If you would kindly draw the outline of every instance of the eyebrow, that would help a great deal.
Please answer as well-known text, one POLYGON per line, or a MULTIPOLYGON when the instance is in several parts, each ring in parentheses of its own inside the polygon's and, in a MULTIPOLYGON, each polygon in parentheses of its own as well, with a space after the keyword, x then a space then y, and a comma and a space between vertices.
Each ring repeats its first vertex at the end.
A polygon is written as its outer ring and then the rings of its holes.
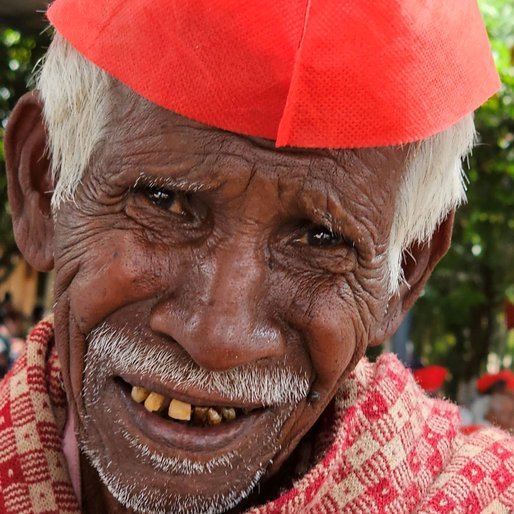
POLYGON ((135 189, 142 187, 151 187, 175 190, 185 193, 192 193, 212 190, 213 187, 205 184, 205 182, 194 181, 182 178, 166 176, 151 175, 141 171, 136 179, 132 188, 135 189))

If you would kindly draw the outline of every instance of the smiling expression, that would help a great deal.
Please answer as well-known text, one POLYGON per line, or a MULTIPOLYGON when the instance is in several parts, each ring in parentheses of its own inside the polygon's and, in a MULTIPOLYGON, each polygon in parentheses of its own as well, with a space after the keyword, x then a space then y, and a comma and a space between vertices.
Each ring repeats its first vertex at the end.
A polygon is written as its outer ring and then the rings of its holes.
POLYGON ((55 298, 56 339, 69 401, 79 427, 81 449, 90 456, 99 475, 120 502, 146 512, 222 512, 241 499, 260 477, 272 477, 325 409, 344 377, 353 369, 370 342, 374 341, 387 313, 387 247, 399 182, 405 165, 406 149, 333 150, 275 149, 272 142, 217 130, 154 106, 119 85, 113 89, 113 107, 103 142, 93 156, 73 201, 66 202, 54 216, 55 298), (130 397, 133 387, 141 387, 164 397, 166 411, 171 400, 182 402, 194 417, 195 408, 232 409, 237 417, 217 423, 171 420, 161 408, 152 413, 130 397))

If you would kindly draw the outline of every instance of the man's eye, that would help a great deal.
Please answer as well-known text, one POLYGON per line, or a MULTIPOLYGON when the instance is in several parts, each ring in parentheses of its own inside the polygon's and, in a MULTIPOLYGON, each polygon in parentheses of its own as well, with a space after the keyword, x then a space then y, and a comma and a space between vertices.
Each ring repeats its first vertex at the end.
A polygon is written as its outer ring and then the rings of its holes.
POLYGON ((312 246, 321 247, 334 247, 342 244, 346 241, 342 235, 333 232, 329 229, 320 225, 316 225, 309 228, 301 238, 299 238, 299 242, 312 246))
POLYGON ((186 215, 187 211, 185 207, 186 201, 184 194, 161 188, 150 187, 142 189, 142 193, 155 205, 160 208, 179 215, 186 215))

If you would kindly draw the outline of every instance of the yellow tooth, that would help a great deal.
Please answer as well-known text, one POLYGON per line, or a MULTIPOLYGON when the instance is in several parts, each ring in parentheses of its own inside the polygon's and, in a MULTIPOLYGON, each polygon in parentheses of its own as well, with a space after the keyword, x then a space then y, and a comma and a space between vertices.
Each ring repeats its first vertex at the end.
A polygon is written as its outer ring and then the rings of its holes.
POLYGON ((205 423, 205 422, 207 418, 207 413, 209 409, 208 407, 195 407, 193 411, 193 418, 195 422, 200 423, 205 423))
POLYGON ((166 399, 164 396, 154 392, 151 392, 146 399, 144 403, 145 408, 150 412, 156 412, 160 410, 164 406, 166 399))
POLYGON ((186 421, 190 421, 191 417, 192 408, 191 404, 174 399, 172 399, 169 406, 168 412, 168 416, 173 419, 186 421))
POLYGON ((207 412, 207 420, 210 425, 215 425, 219 424, 222 420, 222 418, 218 412, 213 408, 209 408, 207 412))
POLYGON ((234 420, 236 417, 236 412, 234 408, 221 408, 221 414, 224 419, 228 421, 234 420))
POLYGON ((150 393, 151 392, 142 387, 137 386, 133 386, 131 391, 131 395, 132 399, 138 403, 142 403, 146 400, 150 393))

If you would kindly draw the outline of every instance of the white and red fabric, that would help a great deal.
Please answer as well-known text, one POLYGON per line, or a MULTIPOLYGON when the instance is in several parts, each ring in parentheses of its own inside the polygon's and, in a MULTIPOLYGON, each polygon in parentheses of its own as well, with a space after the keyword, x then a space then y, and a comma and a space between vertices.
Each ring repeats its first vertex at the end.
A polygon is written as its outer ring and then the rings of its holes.
MULTIPOLYGON (((259 507, 251 508, 246 514, 332 514, 336 513, 359 514, 405 514, 415 512, 419 514, 474 514, 483 513, 506 514, 514 512, 514 439, 504 432, 493 428, 480 429, 467 437, 460 432, 457 407, 447 402, 428 398, 415 382, 412 376, 392 354, 384 354, 375 365, 362 360, 338 393, 329 411, 326 427, 317 440, 318 453, 309 471, 277 499, 259 507)), ((59 371, 60 367, 53 341, 53 329, 50 321, 43 321, 29 334, 26 351, 0 386, 0 514, 80 514, 79 503, 73 493, 62 448, 62 441, 66 419, 66 402, 59 371)))

